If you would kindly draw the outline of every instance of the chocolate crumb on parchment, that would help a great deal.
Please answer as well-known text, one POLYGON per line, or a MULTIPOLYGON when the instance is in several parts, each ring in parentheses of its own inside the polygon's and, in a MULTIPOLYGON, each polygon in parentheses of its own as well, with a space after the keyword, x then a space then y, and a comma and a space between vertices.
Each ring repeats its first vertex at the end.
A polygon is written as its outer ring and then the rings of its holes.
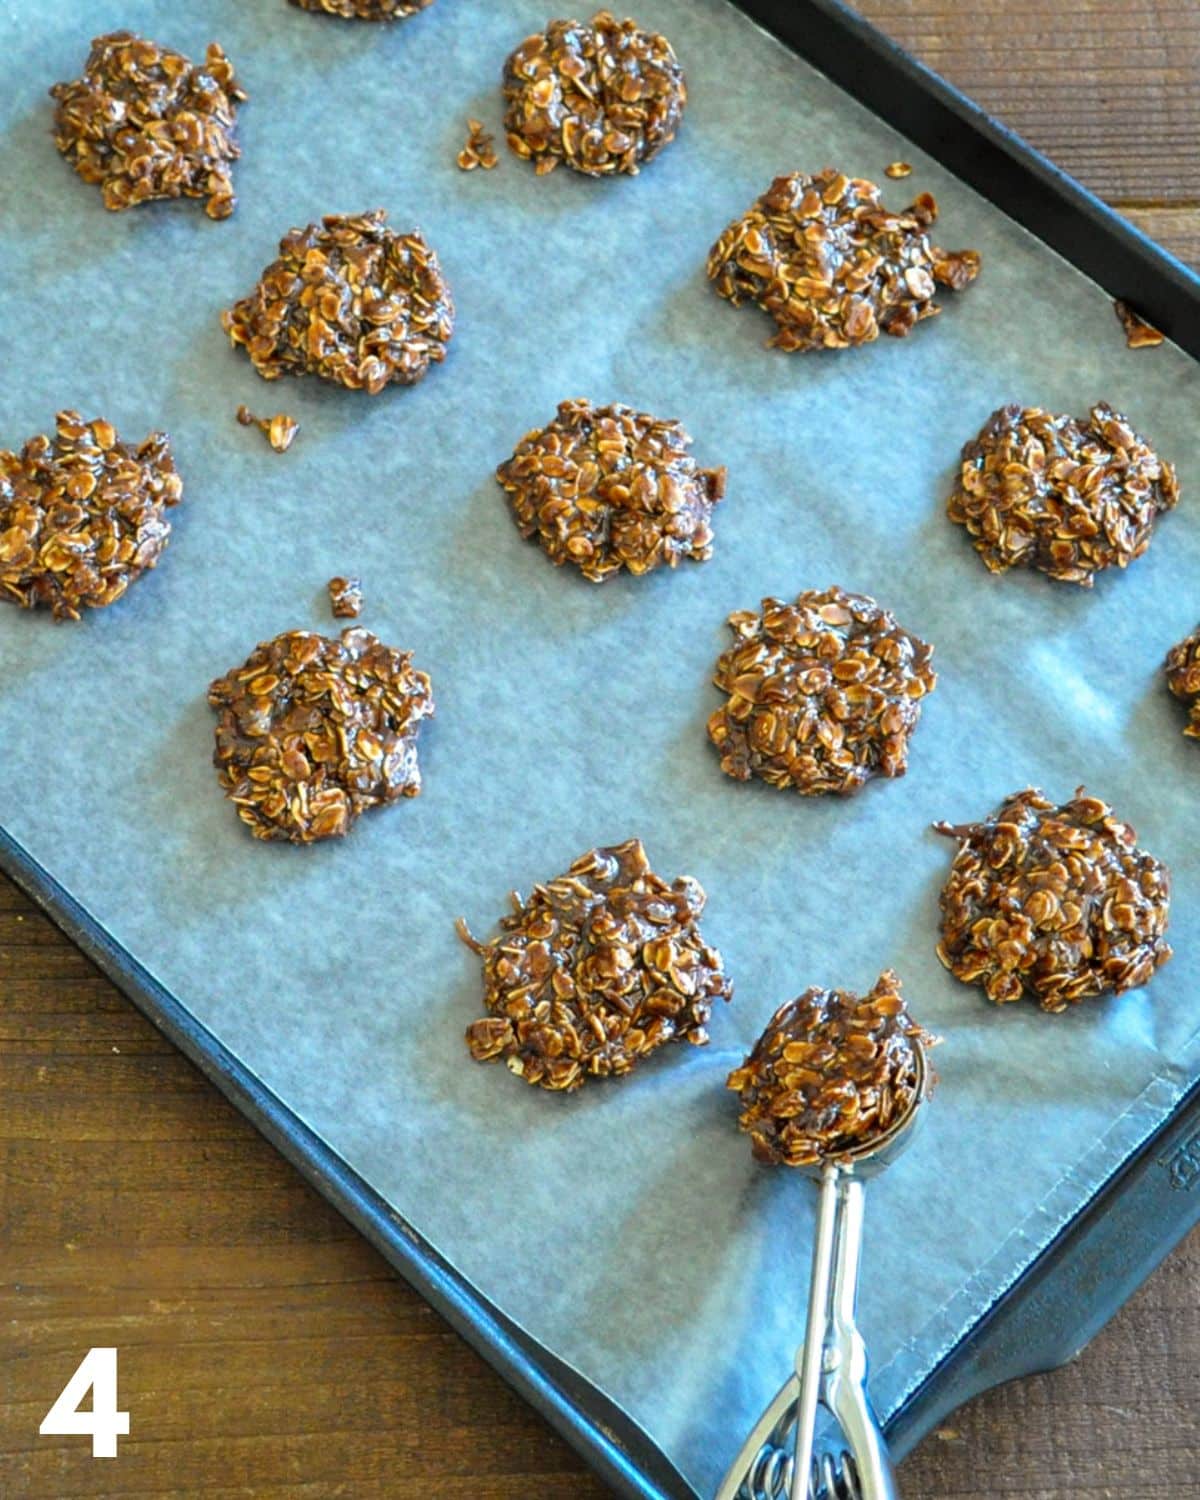
POLYGON ((901 627, 892 614, 869 597, 836 588, 804 591, 792 602, 767 597, 758 613, 742 610, 728 617, 737 641, 719 657, 713 682, 729 698, 708 720, 708 735, 720 753, 722 770, 739 781, 757 777, 771 785, 806 795, 856 793, 872 776, 897 777, 906 773, 909 741, 920 717, 922 698, 934 689, 933 647, 901 627))
POLYGON ((1188 708, 1188 721, 1182 732, 1187 737, 1200 738, 1200 624, 1194 631, 1172 647, 1168 653, 1164 664, 1169 691, 1188 708))
POLYGON ((221 785, 255 838, 305 844, 345 834, 363 812, 421 792, 417 740, 422 721, 435 713, 429 676, 411 666, 411 653, 386 646, 364 628, 347 628, 334 640, 310 631, 290 631, 259 645, 243 665, 215 680, 208 689, 208 702, 219 713, 213 758, 221 785))
POLYGON ((409 18, 431 4, 433 0, 291 0, 292 4, 312 12, 321 12, 339 19, 373 21, 396 21, 409 18))
POLYGON ((498 160, 492 135, 485 130, 482 121, 469 117, 467 142, 457 155, 457 165, 461 171, 470 171, 480 168, 487 170, 495 168, 498 160))
MULTIPOLYGON (((845 990, 814 987, 778 1008, 742 1065, 731 1072, 726 1083, 740 1098, 739 1126, 751 1136, 753 1156, 769 1165, 805 1166, 835 1161, 873 1145, 918 1105, 921 1080, 916 1049, 931 1047, 941 1040, 924 1031, 908 1013, 897 974, 888 969, 864 997, 845 990)), ((933 1076, 926 1071, 926 1088, 933 1076)))
POLYGON ((574 564, 591 582, 602 582, 623 568, 640 575, 662 565, 673 567, 683 558, 701 562, 712 556, 712 509, 725 493, 725 468, 700 469, 688 451, 693 440, 678 421, 660 419, 619 404, 596 407, 583 398, 561 402, 555 420, 526 434, 511 457, 496 469, 496 479, 508 494, 519 531, 527 539, 534 536, 555 565, 574 564))
POLYGON ((240 425, 257 427, 266 437, 271 447, 277 452, 283 452, 290 448, 299 430, 299 423, 292 417, 284 413, 279 413, 263 418, 256 417, 244 403, 237 408, 236 417, 240 425))
POLYGON ((534 887, 528 901, 512 893, 513 913, 500 918, 500 934, 484 944, 475 940, 460 917, 459 936, 482 958, 486 1017, 471 1023, 465 1036, 475 1060, 501 1059, 526 1083, 554 1091, 575 1091, 590 1077, 623 1076, 642 1058, 670 1041, 705 1044, 713 1000, 729 1000, 732 990, 718 953, 703 941, 698 924, 707 898, 699 883, 687 876, 668 882, 652 872, 642 843, 633 838, 617 847, 593 849, 576 860, 564 875, 534 887))
POLYGON ((49 92, 56 101, 54 143, 84 181, 101 187, 105 207, 116 212, 150 200, 184 197, 204 199, 207 216, 217 220, 231 216, 235 205, 231 164, 241 155, 235 136, 237 106, 248 98, 219 44, 208 44, 204 65, 194 65, 186 56, 126 30, 95 37, 81 78, 55 84, 49 92))
POLYGON ((335 576, 329 580, 327 587, 330 599, 332 613, 335 618, 357 618, 361 611, 363 603, 362 581, 356 577, 335 576))
POLYGON ((618 20, 610 11, 600 11, 587 24, 565 19, 551 21, 545 32, 527 37, 506 60, 503 78, 507 143, 515 154, 533 162, 539 176, 551 171, 561 162, 585 175, 634 174, 676 136, 688 95, 683 72, 666 37, 641 30, 632 19, 618 20))
POLYGON ((1015 566, 1031 566, 1055 579, 1091 588, 1095 575, 1110 567, 1124 568, 1148 548, 1157 516, 1177 505, 1179 489, 1174 467, 1160 458, 1120 413, 1105 403, 1097 403, 1086 419, 1054 414, 1039 408, 1010 405, 995 411, 977 437, 964 445, 958 481, 947 505, 950 519, 966 528, 981 559, 992 572, 1001 573, 1015 566))
POLYGON ((931 244, 927 232, 939 213, 933 195, 923 194, 907 209, 894 213, 881 204, 877 185, 827 168, 813 176, 797 173, 778 177, 745 214, 726 228, 708 255, 707 272, 718 293, 736 305, 752 301, 774 318, 778 329, 767 345, 789 352, 840 349, 872 342, 881 333, 906 336, 916 323, 941 311, 934 299, 938 286, 961 291, 980 273, 981 257, 973 250, 949 252, 931 244))
POLYGON ((81 609, 112 605, 143 572, 154 567, 168 542, 171 526, 167 511, 181 500, 183 489, 165 432, 154 432, 138 445, 121 442, 112 424, 98 419, 86 423, 77 412, 66 410, 57 414, 55 436, 36 435, 18 452, 0 449, 0 597, 26 608, 49 607, 55 619, 79 620, 81 609))
POLYGON ((454 327, 454 304, 436 255, 417 230, 402 234, 387 227, 385 210, 358 215, 332 215, 301 229, 293 229, 280 241, 279 256, 264 271, 254 290, 221 317, 233 345, 244 347, 259 374, 266 379, 309 374, 375 395, 390 383, 409 385, 423 378, 431 364, 443 361, 454 327))
POLYGON ((981 822, 958 826, 936 823, 937 831, 960 841, 941 900, 942 934, 937 956, 959 980, 980 985, 989 999, 1000 1004, 1029 996, 1048 1012, 1060 1012, 1086 999, 1143 985, 1172 955, 1167 940, 1171 876, 1163 863, 1136 845, 1136 833, 1104 802, 1079 788, 1074 799, 1059 806, 1032 787, 1013 795, 981 822))
POLYGON ((1164 335, 1136 312, 1128 302, 1116 298, 1113 303, 1114 311, 1124 330, 1128 347, 1133 349, 1160 346, 1164 341, 1164 335))

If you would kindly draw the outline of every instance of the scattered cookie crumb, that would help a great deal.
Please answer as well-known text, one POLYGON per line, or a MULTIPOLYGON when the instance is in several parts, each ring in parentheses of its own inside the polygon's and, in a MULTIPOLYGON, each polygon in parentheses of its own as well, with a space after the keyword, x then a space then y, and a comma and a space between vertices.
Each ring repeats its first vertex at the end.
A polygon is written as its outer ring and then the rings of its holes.
POLYGON ((240 426, 257 426, 266 436, 272 448, 277 452, 284 452, 290 447, 299 430, 299 423, 287 414, 279 413, 267 418, 257 418, 246 405, 242 404, 237 409, 236 416, 240 426))
POLYGON ((361 611, 363 601, 361 581, 358 577, 346 577, 338 576, 330 579, 327 586, 333 615, 337 618, 357 618, 361 611))
POLYGON ((481 121, 469 117, 468 122, 468 137, 466 143, 457 156, 457 166, 464 171, 471 171, 481 166, 484 170, 492 170, 497 164, 497 156, 494 146, 494 137, 486 131, 481 121))
POLYGON ((1156 347, 1164 342, 1164 335, 1144 319, 1125 301, 1116 298, 1113 304, 1115 312, 1125 331, 1127 346, 1132 349, 1147 347, 1156 347))
POLYGON ((903 161, 894 161, 885 168, 885 175, 892 179, 900 179, 908 177, 912 173, 913 169, 910 163, 903 161))

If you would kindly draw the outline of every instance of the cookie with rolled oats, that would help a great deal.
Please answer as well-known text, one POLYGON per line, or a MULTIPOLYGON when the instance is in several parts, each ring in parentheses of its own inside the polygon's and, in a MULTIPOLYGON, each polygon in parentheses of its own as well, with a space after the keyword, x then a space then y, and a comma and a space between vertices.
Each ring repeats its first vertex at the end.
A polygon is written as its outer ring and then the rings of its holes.
POLYGON ((421 793, 417 740, 422 723, 435 713, 430 678, 412 666, 411 653, 385 645, 364 628, 350 627, 333 639, 305 630, 287 632, 259 645, 244 664, 212 682, 207 699, 218 714, 213 758, 222 788, 255 838, 306 844, 345 834, 362 813, 421 793))
POLYGON ((1188 721, 1182 732, 1187 737, 1200 738, 1200 624, 1195 630, 1171 648, 1164 664, 1169 691, 1188 708, 1188 721))
POLYGON ((637 576, 660 566, 674 567, 683 559, 702 562, 712 556, 712 510, 725 493, 725 468, 699 468, 689 451, 692 439, 678 421, 660 419, 620 404, 597 407, 583 398, 561 402, 554 421, 525 435, 510 458, 496 469, 496 479, 508 495, 521 536, 536 539, 555 565, 572 564, 591 582, 602 582, 624 569, 637 576))
POLYGON ((373 396, 390 384, 411 385, 422 379, 432 365, 443 361, 454 329, 454 303, 436 254, 416 229, 403 234, 387 227, 384 209, 364 214, 326 216, 321 223, 291 230, 280 242, 278 259, 267 266, 252 292, 222 314, 222 323, 234 346, 244 348, 258 373, 266 379, 309 374, 373 396))
POLYGON ((1167 866, 1137 845, 1134 828, 1117 818, 1109 805, 1080 788, 1073 799, 1059 806, 1031 787, 1013 795, 981 822, 963 825, 935 824, 936 830, 960 842, 941 898, 942 934, 937 955, 957 979, 981 986, 989 999, 1000 1004, 1028 996, 1048 1012, 1060 1012, 1087 999, 1144 985, 1172 955, 1167 940, 1171 882, 1167 866))
POLYGON ((94 38, 81 78, 55 84, 49 92, 55 100, 55 144, 85 182, 100 186, 105 207, 116 212, 151 200, 185 197, 204 199, 206 214, 215 220, 230 217, 236 204, 231 167, 241 154, 235 135, 237 108, 247 97, 220 45, 211 42, 202 65, 194 65, 186 56, 124 30, 94 38))
POLYGON ((909 742, 920 716, 922 699, 934 689, 937 678, 932 666, 933 647, 900 626, 893 615, 869 597, 834 587, 822 591, 807 590, 792 601, 764 598, 759 611, 739 611, 728 618, 736 640, 719 658, 713 681, 728 699, 708 720, 708 735, 720 754, 722 771, 738 780, 758 779, 805 796, 855 793, 872 777, 896 778, 906 773, 909 742))
POLYGON ((619 20, 609 11, 600 11, 587 23, 564 19, 552 21, 544 32, 527 37, 506 59, 503 76, 506 139, 511 151, 532 163, 540 176, 563 164, 585 175, 635 174, 676 137, 687 99, 685 76, 666 37, 640 28, 632 19, 619 20))
POLYGON ((718 952, 703 941, 698 922, 707 898, 698 882, 687 876, 669 882, 652 871, 642 842, 634 838, 616 847, 592 849, 574 862, 565 874, 535 887, 527 900, 512 893, 513 912, 500 919, 500 933, 484 944, 474 939, 460 918, 458 933, 483 961, 484 1007, 489 1014, 468 1026, 465 1040, 477 1061, 501 1060, 526 1083, 553 1091, 574 1091, 591 1078, 626 1075, 643 1058, 670 1041, 705 1045, 713 1001, 730 999, 732 991, 718 952))
POLYGON ((341 19, 371 21, 397 21, 407 19, 430 5, 433 0, 291 0, 292 4, 311 12, 319 12, 341 19))
POLYGON ((767 343, 788 353, 843 349, 871 342, 882 333, 904 337, 918 322, 938 314, 937 289, 962 290, 978 276, 982 261, 976 250, 946 251, 931 243, 928 233, 939 213, 933 195, 923 194, 905 210, 895 212, 882 205, 876 184, 829 168, 812 175, 797 172, 778 177, 746 213, 727 227, 708 254, 707 273, 718 294, 737 305, 753 302, 774 319, 778 330, 767 343))
POLYGON ((58 412, 54 437, 36 435, 19 452, 0 449, 0 597, 27 608, 49 607, 57 620, 80 620, 82 609, 110 606, 147 570, 155 567, 170 538, 171 524, 167 511, 182 499, 183 488, 165 432, 154 432, 138 445, 122 442, 111 423, 100 419, 87 422, 75 411, 58 412))
POLYGON ((778 1008, 742 1065, 730 1072, 726 1086, 740 1095, 739 1127, 751 1136, 753 1156, 768 1165, 807 1166, 840 1159, 872 1145, 901 1122, 918 1103, 923 1077, 917 1053, 937 1043, 908 1013, 897 974, 888 969, 864 997, 846 990, 813 987, 778 1008))
POLYGON ((1097 574, 1113 567, 1124 569, 1148 548, 1158 517, 1178 504, 1179 486, 1174 467, 1160 457, 1123 416, 1106 403, 1097 403, 1086 418, 1052 414, 1044 409, 1013 404, 996 410, 978 435, 963 447, 958 479, 947 506, 948 518, 965 528, 987 569, 998 574, 1018 566, 1031 567, 1059 581, 1091 587, 1097 574))

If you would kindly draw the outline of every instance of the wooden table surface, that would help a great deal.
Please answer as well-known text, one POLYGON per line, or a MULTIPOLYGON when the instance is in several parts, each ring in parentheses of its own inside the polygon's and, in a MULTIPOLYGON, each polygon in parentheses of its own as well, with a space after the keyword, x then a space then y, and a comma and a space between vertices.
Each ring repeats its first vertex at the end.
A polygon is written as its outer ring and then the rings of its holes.
MULTIPOLYGON (((73 1496, 433 1500, 589 1500, 609 1493, 577 1459, 12 886, 0 879, 0 1497, 57 1500, 73 1496), (92 1460, 87 1439, 36 1436, 44 1411, 90 1345, 120 1347, 121 1403, 133 1416, 117 1462, 92 1460)), ((864 13, 1184 258, 1200 261, 1200 8, 1191 0, 866 0, 864 13)), ((1192 1236, 1072 1367, 988 1394, 958 1415, 903 1465, 908 1500, 1003 1496, 1011 1500, 1154 1500, 1200 1496, 1200 1237, 1192 1236)))

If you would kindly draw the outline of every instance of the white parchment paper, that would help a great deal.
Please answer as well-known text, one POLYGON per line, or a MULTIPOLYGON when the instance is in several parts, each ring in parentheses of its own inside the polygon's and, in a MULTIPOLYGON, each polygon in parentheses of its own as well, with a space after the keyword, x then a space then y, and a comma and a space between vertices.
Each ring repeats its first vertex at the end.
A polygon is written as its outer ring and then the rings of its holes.
POLYGON ((635 180, 538 179, 508 154, 490 175, 454 169, 468 113, 499 129, 498 71, 509 48, 547 19, 544 6, 448 0, 395 29, 323 21, 279 1, 7 0, 0 8, 1 443, 16 447, 65 405, 112 420, 126 438, 167 427, 187 486, 164 562, 117 606, 74 626, 0 608, 0 814, 7 829, 123 944, 493 1301, 622 1404, 705 1495, 787 1368, 802 1327, 812 1187, 753 1165, 723 1081, 777 1004, 812 982, 864 986, 894 964, 923 1023, 944 1033, 939 1086, 921 1142, 869 1195, 862 1312, 880 1406, 891 1410, 1155 1123, 1200 1067, 1195 989, 1200 881, 1194 809, 1200 762, 1159 674, 1161 656, 1200 614, 1196 365, 1173 348, 1128 352, 1107 296, 719 0, 640 0, 638 16, 673 37, 693 94, 680 139, 635 180), (737 985, 706 1050, 670 1048, 624 1083, 556 1099, 467 1059, 461 1031, 479 1007, 479 966, 452 932, 459 912, 486 934, 511 888, 555 874, 585 848, 635 834, 663 874, 693 873, 710 893, 705 927, 737 985), (1147 990, 1054 1019, 1025 1004, 997 1010, 943 972, 935 957, 937 894, 953 850, 928 825, 978 816, 1031 781, 1064 798, 1081 782, 1107 799, 1174 868, 1173 960, 1147 990), (330 628, 322 585, 336 571, 364 576, 367 624, 432 673, 439 714, 421 741, 427 789, 417 801, 366 818, 345 842, 304 850, 252 842, 215 785, 206 683, 281 629, 330 628), (936 647, 941 683, 927 703, 905 781, 870 785, 856 801, 808 801, 724 778, 703 729, 717 696, 707 681, 731 610, 833 581, 874 594, 936 647), (841 355, 791 358, 763 349, 770 322, 719 301, 702 275, 709 243, 779 171, 830 164, 877 179, 897 156, 917 166, 888 201, 932 189, 942 206, 941 243, 983 251, 982 279, 912 337, 841 355), (959 446, 1010 399, 1081 413, 1101 397, 1115 403, 1180 469, 1185 499, 1132 570, 1084 594, 1035 576, 992 579, 942 509, 959 446), (247 290, 289 225, 378 206, 426 231, 452 281, 460 322, 447 362, 417 388, 369 398, 305 381, 265 385, 220 333, 218 311, 247 290), (521 435, 577 394, 683 419, 701 461, 730 467, 711 563, 593 588, 519 540, 490 472, 521 435), (78 72, 92 35, 121 25, 199 56, 211 37, 225 45, 248 86, 234 220, 213 225, 196 204, 156 205, 114 217, 54 153, 47 87, 78 72), (233 422, 237 403, 296 414, 303 430, 285 457, 233 422))

